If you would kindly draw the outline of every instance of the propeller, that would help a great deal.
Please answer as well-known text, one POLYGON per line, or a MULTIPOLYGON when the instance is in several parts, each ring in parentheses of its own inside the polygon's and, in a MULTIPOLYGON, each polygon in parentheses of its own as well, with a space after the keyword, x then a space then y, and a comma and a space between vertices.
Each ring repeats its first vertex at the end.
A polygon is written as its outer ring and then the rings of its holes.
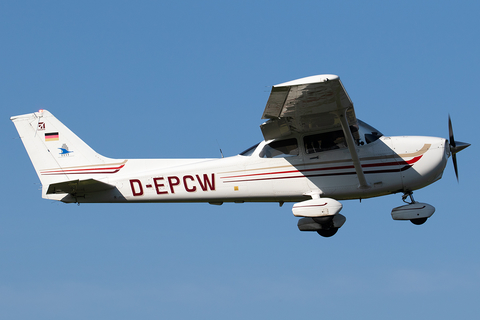
POLYGON ((461 151, 471 145, 472 144, 456 141, 455 142, 453 131, 452 122, 449 114, 448 120, 449 132, 449 145, 455 172, 457 180, 458 182, 458 168, 456 154, 457 153, 461 151))

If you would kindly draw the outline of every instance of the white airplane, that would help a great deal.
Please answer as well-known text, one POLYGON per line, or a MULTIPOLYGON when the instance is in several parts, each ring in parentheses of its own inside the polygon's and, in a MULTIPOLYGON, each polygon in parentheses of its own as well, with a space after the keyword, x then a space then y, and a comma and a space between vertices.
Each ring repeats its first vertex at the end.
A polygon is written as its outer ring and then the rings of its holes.
POLYGON ((321 236, 328 237, 334 235, 347 219, 339 213, 343 206, 338 200, 371 198, 396 193, 403 193, 402 200, 408 204, 393 209, 391 215, 394 220, 409 220, 415 224, 422 224, 436 211, 432 205, 415 201, 411 192, 429 185, 441 178, 449 156, 453 158, 455 171, 458 177, 456 154, 471 144, 454 141, 450 117, 449 122, 450 139, 416 136, 385 136, 376 129, 357 119, 351 101, 337 75, 316 75, 273 86, 262 119, 269 119, 260 126, 265 140, 235 156, 215 159, 111 159, 97 153, 46 110, 10 118, 15 125, 42 184, 42 197, 67 203, 162 202, 206 202, 217 205, 227 202, 278 202, 280 206, 287 202, 295 202, 292 211, 299 218, 298 227, 300 231, 317 231, 321 236))

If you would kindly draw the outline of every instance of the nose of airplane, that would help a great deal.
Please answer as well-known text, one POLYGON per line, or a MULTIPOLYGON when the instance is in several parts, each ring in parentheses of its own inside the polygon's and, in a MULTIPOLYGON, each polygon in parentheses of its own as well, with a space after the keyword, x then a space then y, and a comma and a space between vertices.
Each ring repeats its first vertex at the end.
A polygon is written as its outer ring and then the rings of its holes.
POLYGON ((403 187, 406 190, 416 190, 425 187, 438 180, 442 177, 450 155, 449 152, 448 142, 445 138, 420 136, 406 136, 400 137, 395 142, 396 147, 403 146, 407 151, 409 147, 409 156, 415 158, 405 158, 407 161, 412 160, 416 160, 416 162, 410 162, 411 167, 401 172, 403 187))
POLYGON ((471 145, 472 144, 458 141, 453 141, 453 145, 450 141, 449 145, 450 151, 451 154, 455 154, 463 150, 471 145))

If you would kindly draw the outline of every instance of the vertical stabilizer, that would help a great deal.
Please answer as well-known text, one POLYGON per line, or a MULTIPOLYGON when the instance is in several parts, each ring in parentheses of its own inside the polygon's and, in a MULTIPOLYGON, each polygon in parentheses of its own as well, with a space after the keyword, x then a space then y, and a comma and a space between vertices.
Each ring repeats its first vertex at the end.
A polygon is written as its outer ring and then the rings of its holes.
POLYGON ((39 112, 23 115, 11 117, 42 184, 43 188, 43 196, 45 197, 47 188, 50 184, 65 181, 93 178, 101 181, 107 174, 117 172, 123 167, 126 161, 107 158, 98 154, 49 112, 45 110, 40 110, 39 112))

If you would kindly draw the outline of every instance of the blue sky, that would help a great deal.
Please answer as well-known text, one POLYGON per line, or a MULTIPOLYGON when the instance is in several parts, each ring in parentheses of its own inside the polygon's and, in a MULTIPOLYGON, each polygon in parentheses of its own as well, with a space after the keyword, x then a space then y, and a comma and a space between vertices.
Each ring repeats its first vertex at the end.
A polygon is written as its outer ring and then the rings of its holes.
POLYGON ((1 134, 3 143, 0 227, 0 317, 6 319, 180 319, 351 318, 367 317, 372 319, 469 318, 478 312, 477 301, 480 293, 479 218, 477 211, 478 170, 475 166, 480 140, 471 134, 478 125, 479 46, 478 39, 480 5, 475 1, 201 1, 140 2, 126 1, 5 1, 0 3, 0 90, 1 134), (290 204, 226 204, 217 207, 204 204, 98 204, 68 205, 41 199, 39 182, 9 116, 48 109, 98 152, 112 158, 219 157, 219 144, 225 155, 234 155, 262 139, 259 127, 271 85, 321 73, 339 74, 355 106, 358 117, 389 135, 423 135, 448 137, 447 116, 452 115, 456 139, 473 144, 459 155, 460 184, 456 182, 451 162, 440 181, 415 193, 415 199, 436 206, 436 214, 423 226, 391 220, 390 209, 402 204, 400 195, 343 203, 347 222, 334 237, 327 239, 298 231, 290 204))

